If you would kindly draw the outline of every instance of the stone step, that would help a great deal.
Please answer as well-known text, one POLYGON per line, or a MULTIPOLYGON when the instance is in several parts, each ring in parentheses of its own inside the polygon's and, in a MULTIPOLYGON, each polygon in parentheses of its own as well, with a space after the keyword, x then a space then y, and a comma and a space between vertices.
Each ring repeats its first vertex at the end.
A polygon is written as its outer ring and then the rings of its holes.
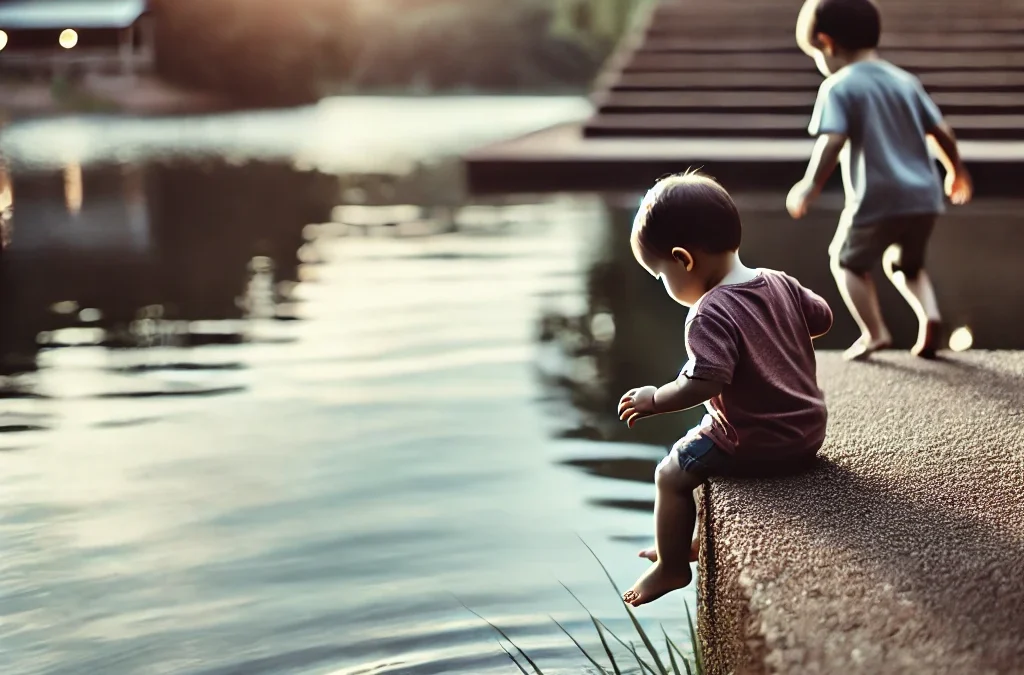
MULTIPOLYGON (((704 36, 718 34, 737 36, 793 35, 798 9, 787 12, 767 12, 745 6, 732 9, 722 9, 716 3, 713 12, 694 13, 684 16, 653 16, 648 29, 648 35, 704 36)), ((978 4, 964 3, 963 13, 956 15, 944 11, 930 15, 920 12, 897 15, 887 12, 882 13, 885 29, 893 33, 908 34, 955 34, 984 32, 1001 33, 1015 33, 1024 30, 1024 12, 1017 11, 1002 14, 983 7, 978 15, 978 4)))
MULTIPOLYGON (((603 115, 620 114, 687 113, 762 113, 766 114, 795 113, 811 115, 816 92, 809 90, 802 92, 761 92, 756 94, 741 91, 725 92, 635 92, 600 94, 593 98, 598 113, 603 115)), ((934 94, 933 99, 945 114, 976 115, 1009 114, 1024 114, 1024 94, 1013 92, 944 92, 934 94)))
MULTIPOLYGON (((622 68, 622 73, 640 73, 718 71, 740 72, 745 71, 817 72, 811 59, 794 49, 793 53, 738 53, 712 54, 708 53, 688 54, 656 54, 639 51, 626 61, 622 68)), ((1024 51, 978 52, 925 52, 909 50, 886 50, 884 56, 895 65, 917 72, 940 71, 1013 70, 1024 70, 1024 51)))
MULTIPOLYGON (((619 137, 643 138, 660 137, 685 138, 806 138, 809 116, 800 114, 782 114, 772 115, 745 113, 684 113, 677 114, 595 115, 584 125, 584 136, 590 138, 619 137)), ((1024 140, 1024 115, 947 115, 946 118, 956 131, 959 138, 966 140, 1024 140)))
MULTIPOLYGON (((936 33, 902 34, 884 33, 880 47, 884 49, 935 51, 995 51, 1024 49, 1024 34, 1018 33, 983 32, 967 32, 960 34, 940 34, 936 33)), ((657 53, 789 52, 797 49, 794 35, 772 35, 759 39, 718 38, 705 36, 679 37, 655 33, 642 42, 644 52, 657 53)))
MULTIPOLYGON (((686 72, 607 74, 598 84, 597 89, 618 92, 693 91, 697 90, 720 91, 816 91, 824 79, 816 72, 741 72, 686 72)), ((924 85, 931 92, 956 91, 1024 91, 1024 71, 1001 70, 975 72, 963 71, 933 71, 921 73, 919 77, 924 85)))

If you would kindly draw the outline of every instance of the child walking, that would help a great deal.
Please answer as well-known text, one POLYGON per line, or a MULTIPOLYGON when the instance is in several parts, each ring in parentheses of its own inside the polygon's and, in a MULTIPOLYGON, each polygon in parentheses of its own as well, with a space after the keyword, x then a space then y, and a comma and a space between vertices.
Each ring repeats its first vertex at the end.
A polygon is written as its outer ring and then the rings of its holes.
POLYGON ((860 360, 891 346, 891 334, 883 319, 871 271, 883 258, 886 275, 913 309, 919 321, 918 339, 911 352, 925 358, 935 358, 941 339, 942 320, 931 281, 925 269, 925 251, 937 217, 944 211, 943 186, 929 148, 930 143, 946 170, 945 193, 955 205, 968 203, 973 191, 971 178, 961 159, 954 133, 916 77, 882 59, 877 51, 881 33, 881 15, 873 0, 807 0, 797 21, 797 41, 827 78, 821 85, 809 127, 810 135, 818 137, 806 174, 788 195, 787 208, 794 219, 803 217, 836 166, 841 161, 847 201, 830 252, 832 270, 845 303, 861 329, 861 337, 844 353, 848 360, 860 360))
POLYGON ((811 340, 829 331, 833 314, 825 301, 782 272, 747 267, 740 259, 741 219, 732 198, 717 182, 696 172, 664 178, 647 194, 634 221, 630 242, 635 258, 653 277, 661 279, 670 297, 688 308, 685 344, 688 360, 676 380, 660 387, 646 386, 630 390, 619 400, 618 415, 631 429, 638 420, 706 405, 704 420, 677 442, 656 470, 655 548, 640 554, 654 563, 624 596, 625 601, 637 607, 690 583, 696 508, 693 492, 711 475, 744 473, 760 474, 791 470, 812 460, 824 441, 827 419, 824 397, 816 382, 816 360, 811 340))

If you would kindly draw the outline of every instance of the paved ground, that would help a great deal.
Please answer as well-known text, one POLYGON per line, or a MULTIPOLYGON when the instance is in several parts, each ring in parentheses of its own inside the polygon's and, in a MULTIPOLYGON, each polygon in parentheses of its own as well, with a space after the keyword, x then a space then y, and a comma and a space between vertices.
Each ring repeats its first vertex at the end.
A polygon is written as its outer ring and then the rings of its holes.
POLYGON ((830 405, 830 430, 821 465, 811 474, 773 481, 717 481, 706 491, 704 508, 710 514, 702 556, 701 623, 711 673, 826 673, 883 675, 889 673, 968 674, 1024 672, 1024 428, 1024 352, 975 352, 951 356, 948 362, 926 363, 898 353, 882 355, 875 364, 844 364, 834 352, 819 356, 820 378, 830 405))

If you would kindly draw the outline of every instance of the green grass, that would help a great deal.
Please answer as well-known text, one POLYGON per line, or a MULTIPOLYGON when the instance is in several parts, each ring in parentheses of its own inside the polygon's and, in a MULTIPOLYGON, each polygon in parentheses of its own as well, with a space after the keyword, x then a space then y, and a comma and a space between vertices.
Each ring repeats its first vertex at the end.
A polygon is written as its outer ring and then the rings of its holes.
MULTIPOLYGON (((689 605, 684 603, 690 640, 694 653, 693 658, 687 657, 662 626, 662 636, 668 661, 668 668, 653 641, 643 628, 628 604, 622 601, 635 633, 630 638, 639 640, 645 652, 639 651, 632 640, 628 642, 612 631, 586 607, 570 588, 563 583, 563 588, 573 597, 590 619, 602 647, 603 654, 598 655, 585 649, 577 637, 571 634, 565 627, 552 617, 552 621, 571 641, 580 654, 581 660, 590 663, 598 673, 620 675, 630 670, 651 675, 704 675, 704 665, 689 605), (618 660, 609 642, 609 638, 629 652, 629 658, 618 660)), ((499 627, 463 604, 465 608, 486 623, 497 635, 499 645, 518 670, 524 674, 545 675, 540 666, 499 627), (512 647, 511 651, 506 647, 506 643, 512 647)), ((587 548, 598 562, 621 601, 622 595, 607 569, 589 546, 587 548)))

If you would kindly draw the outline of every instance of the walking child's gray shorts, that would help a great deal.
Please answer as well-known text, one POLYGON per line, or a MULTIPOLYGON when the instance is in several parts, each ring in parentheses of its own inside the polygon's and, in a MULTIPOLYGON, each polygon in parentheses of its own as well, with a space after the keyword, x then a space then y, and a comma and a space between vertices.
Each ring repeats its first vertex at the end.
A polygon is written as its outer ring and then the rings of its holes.
POLYGON ((830 254, 842 268, 860 274, 867 274, 881 261, 884 253, 891 245, 899 246, 899 259, 894 268, 903 272, 908 279, 914 279, 924 267, 926 250, 938 214, 917 214, 895 217, 867 224, 841 225, 830 249, 830 254))

